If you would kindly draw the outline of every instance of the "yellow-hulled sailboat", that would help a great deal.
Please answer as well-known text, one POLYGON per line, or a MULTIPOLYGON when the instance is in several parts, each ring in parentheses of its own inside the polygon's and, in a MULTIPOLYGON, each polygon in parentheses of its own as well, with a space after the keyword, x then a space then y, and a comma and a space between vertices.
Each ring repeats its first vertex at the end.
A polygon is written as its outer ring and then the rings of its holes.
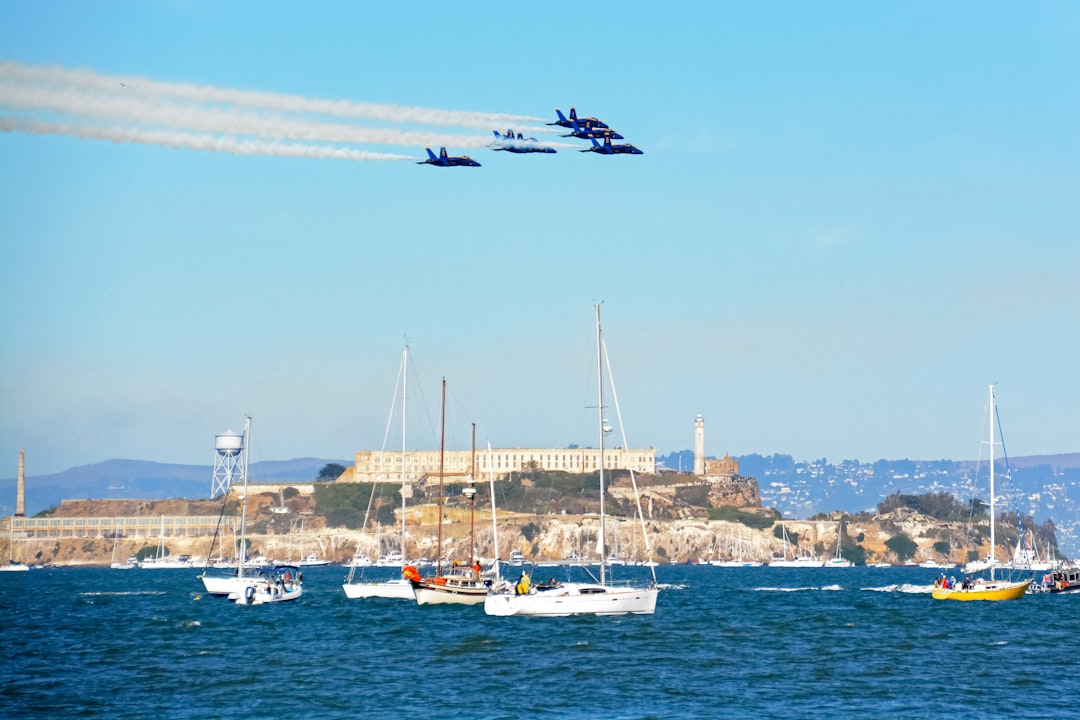
POLYGON ((939 600, 980 601, 997 601, 1018 599, 1026 593, 1032 579, 1019 581, 995 580, 994 573, 996 563, 995 550, 995 503, 994 472, 994 434, 995 420, 997 416, 994 395, 994 387, 992 382, 989 387, 990 441, 989 461, 990 471, 990 555, 988 559, 989 579, 980 578, 973 581, 964 581, 960 586, 944 587, 936 587, 932 592, 932 598, 939 600))

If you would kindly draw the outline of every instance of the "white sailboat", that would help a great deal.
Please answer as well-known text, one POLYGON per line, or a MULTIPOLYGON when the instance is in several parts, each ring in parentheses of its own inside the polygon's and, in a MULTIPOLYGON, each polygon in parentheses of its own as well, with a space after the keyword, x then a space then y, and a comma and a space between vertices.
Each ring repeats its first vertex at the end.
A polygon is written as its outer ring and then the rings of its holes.
MULTIPOLYGON (((1032 582, 1031 578, 1021 581, 995 580, 995 568, 998 564, 996 558, 994 465, 995 423, 997 419, 1000 434, 1000 422, 997 417, 993 382, 989 386, 989 433, 990 551, 984 565, 989 571, 988 578, 979 578, 971 582, 966 577, 959 587, 952 585, 947 587, 942 583, 932 591, 932 598, 940 600, 982 601, 997 601, 1018 599, 1024 595, 1032 582)), ((964 572, 969 572, 966 566, 964 572)))
POLYGON ((747 559, 747 543, 745 538, 740 531, 739 541, 737 545, 732 535, 731 542, 731 555, 730 559, 723 559, 717 558, 701 564, 707 564, 716 567, 739 568, 760 567, 764 564, 762 561, 747 559))
POLYGON ((834 555, 825 563, 825 567, 836 568, 849 568, 854 566, 853 562, 843 557, 842 552, 841 543, 843 536, 842 520, 838 525, 838 530, 836 546, 834 555))
POLYGON ((243 465, 243 493, 241 500, 240 542, 235 573, 228 575, 213 575, 204 570, 199 576, 207 593, 213 596, 223 596, 240 605, 250 605, 298 599, 302 594, 302 574, 298 567, 289 565, 250 567, 246 537, 246 512, 248 500, 248 466, 251 418, 246 416, 242 446, 245 458, 243 465))
MULTIPOLYGON (((596 304, 595 312, 597 347, 599 442, 600 519, 597 548, 601 563, 598 582, 569 582, 539 587, 530 583, 527 574, 514 588, 504 589, 494 587, 483 603, 486 614, 496 616, 563 616, 583 614, 600 615, 639 614, 654 614, 658 593, 654 569, 652 581, 648 585, 618 584, 609 582, 606 574, 605 531, 604 438, 611 429, 607 426, 604 416, 603 372, 606 355, 600 323, 600 307, 596 304)), ((647 550, 649 545, 638 500, 638 517, 647 550)), ((618 403, 612 382, 612 395, 618 413, 618 403)), ((634 480, 634 494, 637 501, 636 479, 634 480)), ((629 446, 623 432, 624 448, 629 446)), ((609 380, 611 375, 609 364, 608 371, 609 380)))
POLYGON ((116 558, 117 545, 120 534, 118 530, 114 530, 114 541, 112 551, 112 556, 110 566, 111 569, 131 569, 135 568, 136 564, 132 556, 125 561, 118 561, 116 558))
MULTIPOLYGON (((359 550, 351 565, 350 572, 342 588, 347 598, 352 599, 383 598, 409 600, 414 600, 412 583, 407 579, 399 577, 378 581, 366 581, 356 578, 356 567, 370 567, 372 563, 369 557, 364 565, 359 550)), ((400 544, 401 552, 382 554, 374 565, 380 567, 403 567, 406 542, 406 509, 407 487, 406 412, 408 357, 408 345, 406 344, 403 351, 401 367, 402 409, 401 513, 400 544)), ((374 487, 372 487, 372 499, 374 496, 374 487)))
POLYGON ((1012 559, 1000 567, 1015 570, 1026 570, 1044 572, 1055 569, 1058 565, 1052 557, 1041 557, 1037 551, 1036 545, 1033 533, 1029 530, 1019 536, 1012 559))
POLYGON ((170 558, 167 553, 167 549, 165 543, 165 516, 161 515, 161 526, 159 538, 159 547, 155 556, 142 560, 139 564, 140 569, 189 569, 194 567, 190 557, 186 555, 181 555, 176 558, 170 558))
POLYGON ((774 556, 768 563, 768 567, 782 567, 786 568, 795 567, 823 567, 825 562, 813 556, 805 555, 800 555, 797 547, 794 553, 791 552, 791 548, 786 531, 786 523, 781 521, 782 534, 784 545, 784 556, 774 556))
POLYGON ((278 565, 270 568, 261 568, 254 577, 252 582, 246 584, 240 589, 235 589, 227 595, 228 599, 238 605, 256 605, 289 601, 298 599, 303 595, 302 582, 302 572, 296 566, 278 565))
MULTIPOLYGON (((415 566, 407 565, 402 572, 403 576, 411 582, 418 605, 439 604, 460 604, 473 605, 483 603, 489 591, 483 580, 479 566, 474 557, 470 557, 470 565, 454 563, 446 573, 442 573, 442 538, 445 444, 445 406, 446 384, 445 377, 442 382, 442 397, 439 480, 438 532, 436 570, 435 576, 422 577, 415 566)), ((465 489, 475 509, 475 490, 472 473, 469 475, 469 486, 465 489)), ((473 444, 475 457, 475 425, 473 444)))
POLYGON ((331 561, 320 557, 317 552, 310 552, 305 556, 303 552, 304 518, 300 518, 299 559, 296 564, 301 567, 321 567, 329 565, 331 561))

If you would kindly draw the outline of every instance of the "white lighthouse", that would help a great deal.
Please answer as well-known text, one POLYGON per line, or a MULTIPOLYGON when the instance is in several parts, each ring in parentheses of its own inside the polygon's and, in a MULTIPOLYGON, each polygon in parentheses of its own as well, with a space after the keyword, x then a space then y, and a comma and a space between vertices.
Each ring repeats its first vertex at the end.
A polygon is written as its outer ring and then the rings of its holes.
POLYGON ((694 438, 694 465, 693 474, 700 477, 705 475, 704 427, 704 423, 703 416, 699 413, 696 417, 695 421, 694 438))

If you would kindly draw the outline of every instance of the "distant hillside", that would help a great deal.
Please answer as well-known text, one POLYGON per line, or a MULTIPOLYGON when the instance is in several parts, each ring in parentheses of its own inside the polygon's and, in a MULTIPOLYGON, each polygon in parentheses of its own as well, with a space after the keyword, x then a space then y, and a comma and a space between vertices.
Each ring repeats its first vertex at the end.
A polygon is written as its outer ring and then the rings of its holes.
POLYGON ((1045 466, 1057 469, 1071 469, 1080 468, 1080 453, 1070 453, 1068 454, 1063 454, 1009 458, 1009 461, 1012 467, 1025 468, 1045 466))
MULTIPOLYGON (((751 454, 738 457, 741 475, 757 479, 763 506, 776 508, 788 518, 809 518, 817 513, 838 510, 854 513, 875 509, 883 499, 895 493, 916 494, 946 492, 961 500, 976 498, 989 500, 988 461, 918 460, 879 460, 872 462, 849 460, 830 462, 824 458, 799 462, 789 455, 777 454, 766 456, 751 454)), ((1059 546, 1070 557, 1080 556, 1080 453, 1042 456, 1012 457, 998 460, 996 486, 1000 512, 1025 515, 1040 523, 1053 519, 1059 546)), ((693 468, 692 451, 682 451, 657 460, 669 467, 693 468)))
MULTIPOLYGON (((25 508, 27 515, 33 515, 67 499, 148 499, 181 498, 196 499, 209 497, 213 473, 213 466, 165 464, 146 461, 116 459, 78 467, 50 475, 27 475, 25 482, 25 508)), ((251 464, 248 475, 251 480, 261 482, 276 481, 300 482, 314 480, 326 464, 334 463, 349 467, 352 461, 308 458, 284 461, 264 461, 251 464)), ((2 479, 4 515, 12 513, 15 507, 17 478, 2 479)))

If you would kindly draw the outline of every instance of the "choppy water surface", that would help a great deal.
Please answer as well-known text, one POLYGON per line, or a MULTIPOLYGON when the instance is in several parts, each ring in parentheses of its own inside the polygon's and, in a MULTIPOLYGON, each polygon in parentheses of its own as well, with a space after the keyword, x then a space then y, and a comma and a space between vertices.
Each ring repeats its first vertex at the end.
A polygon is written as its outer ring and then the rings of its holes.
POLYGON ((0 575, 0 628, 3 638, 0 717, 159 718, 516 718, 526 716, 548 718, 883 717, 1066 717, 1080 707, 1080 668, 1074 650, 1080 631, 1080 596, 1033 596, 1007 603, 934 602, 927 594, 935 572, 917 569, 738 569, 667 566, 656 569, 663 589, 654 616, 540 618, 488 618, 480 607, 424 606, 390 600, 347 600, 339 586, 347 570, 329 567, 305 571, 305 595, 297 602, 243 608, 205 595, 191 570, 52 569, 0 575))

